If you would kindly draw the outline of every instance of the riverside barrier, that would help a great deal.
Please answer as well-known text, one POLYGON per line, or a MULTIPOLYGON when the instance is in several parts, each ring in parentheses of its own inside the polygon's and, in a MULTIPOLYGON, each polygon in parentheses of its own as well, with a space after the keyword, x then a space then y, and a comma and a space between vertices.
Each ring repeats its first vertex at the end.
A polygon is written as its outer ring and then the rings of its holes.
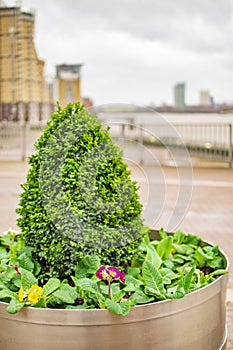
MULTIPOLYGON (((178 160, 188 156, 203 161, 208 160, 225 163, 232 168, 233 158, 233 137, 232 124, 221 123, 174 123, 170 124, 164 123, 158 123, 150 124, 141 122, 140 124, 127 120, 112 121, 102 120, 106 127, 110 125, 110 131, 111 135, 121 147, 124 153, 125 158, 141 164, 152 165, 157 162, 164 163, 168 162, 171 157, 175 156, 178 160)), ((10 122, 0 123, 0 160, 25 160, 28 156, 34 152, 34 144, 40 135, 45 126, 44 124, 37 124, 10 122)))

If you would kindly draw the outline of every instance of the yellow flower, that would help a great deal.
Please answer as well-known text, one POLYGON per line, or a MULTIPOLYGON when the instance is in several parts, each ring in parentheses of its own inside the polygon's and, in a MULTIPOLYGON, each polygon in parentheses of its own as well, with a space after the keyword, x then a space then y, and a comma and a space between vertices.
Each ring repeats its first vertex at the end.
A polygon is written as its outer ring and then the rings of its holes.
POLYGON ((28 296, 28 302, 29 300, 32 304, 36 304, 38 302, 42 295, 43 289, 43 288, 36 285, 34 285, 30 288, 28 296))
POLYGON ((18 293, 19 301, 22 302, 26 296, 24 291, 22 287, 21 287, 18 293))

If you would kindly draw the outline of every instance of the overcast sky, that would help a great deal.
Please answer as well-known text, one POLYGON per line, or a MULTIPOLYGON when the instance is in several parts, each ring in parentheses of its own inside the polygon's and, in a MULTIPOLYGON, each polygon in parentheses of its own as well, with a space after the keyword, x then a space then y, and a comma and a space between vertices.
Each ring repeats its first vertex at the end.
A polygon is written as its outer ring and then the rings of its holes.
MULTIPOLYGON (((233 0, 100 0, 23 0, 24 9, 35 9, 36 14, 35 33, 36 48, 40 58, 46 61, 46 74, 51 76, 55 74, 55 65, 65 63, 83 63, 82 74, 82 96, 88 96, 98 105, 106 103, 133 103, 141 105, 168 103, 173 103, 173 86, 178 82, 186 81, 187 87, 187 104, 198 104, 200 90, 209 90, 217 102, 233 102, 233 0)), ((15 2, 5 0, 8 5, 15 2)))

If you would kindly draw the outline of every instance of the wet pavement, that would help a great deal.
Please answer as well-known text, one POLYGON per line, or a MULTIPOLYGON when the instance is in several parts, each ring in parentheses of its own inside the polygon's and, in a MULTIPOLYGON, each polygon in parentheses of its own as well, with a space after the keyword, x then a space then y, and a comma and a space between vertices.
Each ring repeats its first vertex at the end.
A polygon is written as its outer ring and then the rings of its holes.
MULTIPOLYGON (((222 166, 213 165, 203 166, 196 166, 191 169, 168 166, 164 167, 158 167, 140 166, 133 164, 130 167, 132 171, 132 178, 136 180, 140 187, 139 192, 144 208, 143 214, 146 222, 149 226, 157 229, 161 227, 173 231, 180 228, 187 232, 201 236, 202 238, 215 244, 218 244, 228 257, 230 262, 230 269, 227 298, 228 350, 233 350, 233 170, 222 166)), ((11 227, 17 229, 15 210, 19 203, 20 184, 24 182, 28 168, 27 162, 7 162, 2 161, 0 164, 0 221, 1 233, 11 227)))

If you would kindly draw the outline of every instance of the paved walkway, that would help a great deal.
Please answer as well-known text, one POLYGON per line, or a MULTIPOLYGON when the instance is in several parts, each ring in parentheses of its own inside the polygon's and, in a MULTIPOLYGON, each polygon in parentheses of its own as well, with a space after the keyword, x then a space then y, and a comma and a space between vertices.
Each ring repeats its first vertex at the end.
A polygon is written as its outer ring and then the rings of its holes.
MULTIPOLYGON (((139 167, 132 164, 132 177, 137 180, 140 186, 140 193, 141 199, 144 205, 144 216, 147 224, 151 227, 158 228, 163 227, 167 229, 173 230, 179 227, 185 231, 202 236, 204 239, 219 245, 223 251, 227 254, 230 262, 230 271, 227 298, 228 350, 233 350, 233 224, 233 170, 228 168, 208 166, 209 167, 197 167, 193 168, 193 174, 189 169, 181 168, 177 169, 172 167, 139 167)), ((1 231, 7 230, 9 227, 16 228, 16 217, 15 210, 19 202, 20 184, 24 182, 28 167, 27 163, 17 162, 0 162, 0 223, 1 231)))

